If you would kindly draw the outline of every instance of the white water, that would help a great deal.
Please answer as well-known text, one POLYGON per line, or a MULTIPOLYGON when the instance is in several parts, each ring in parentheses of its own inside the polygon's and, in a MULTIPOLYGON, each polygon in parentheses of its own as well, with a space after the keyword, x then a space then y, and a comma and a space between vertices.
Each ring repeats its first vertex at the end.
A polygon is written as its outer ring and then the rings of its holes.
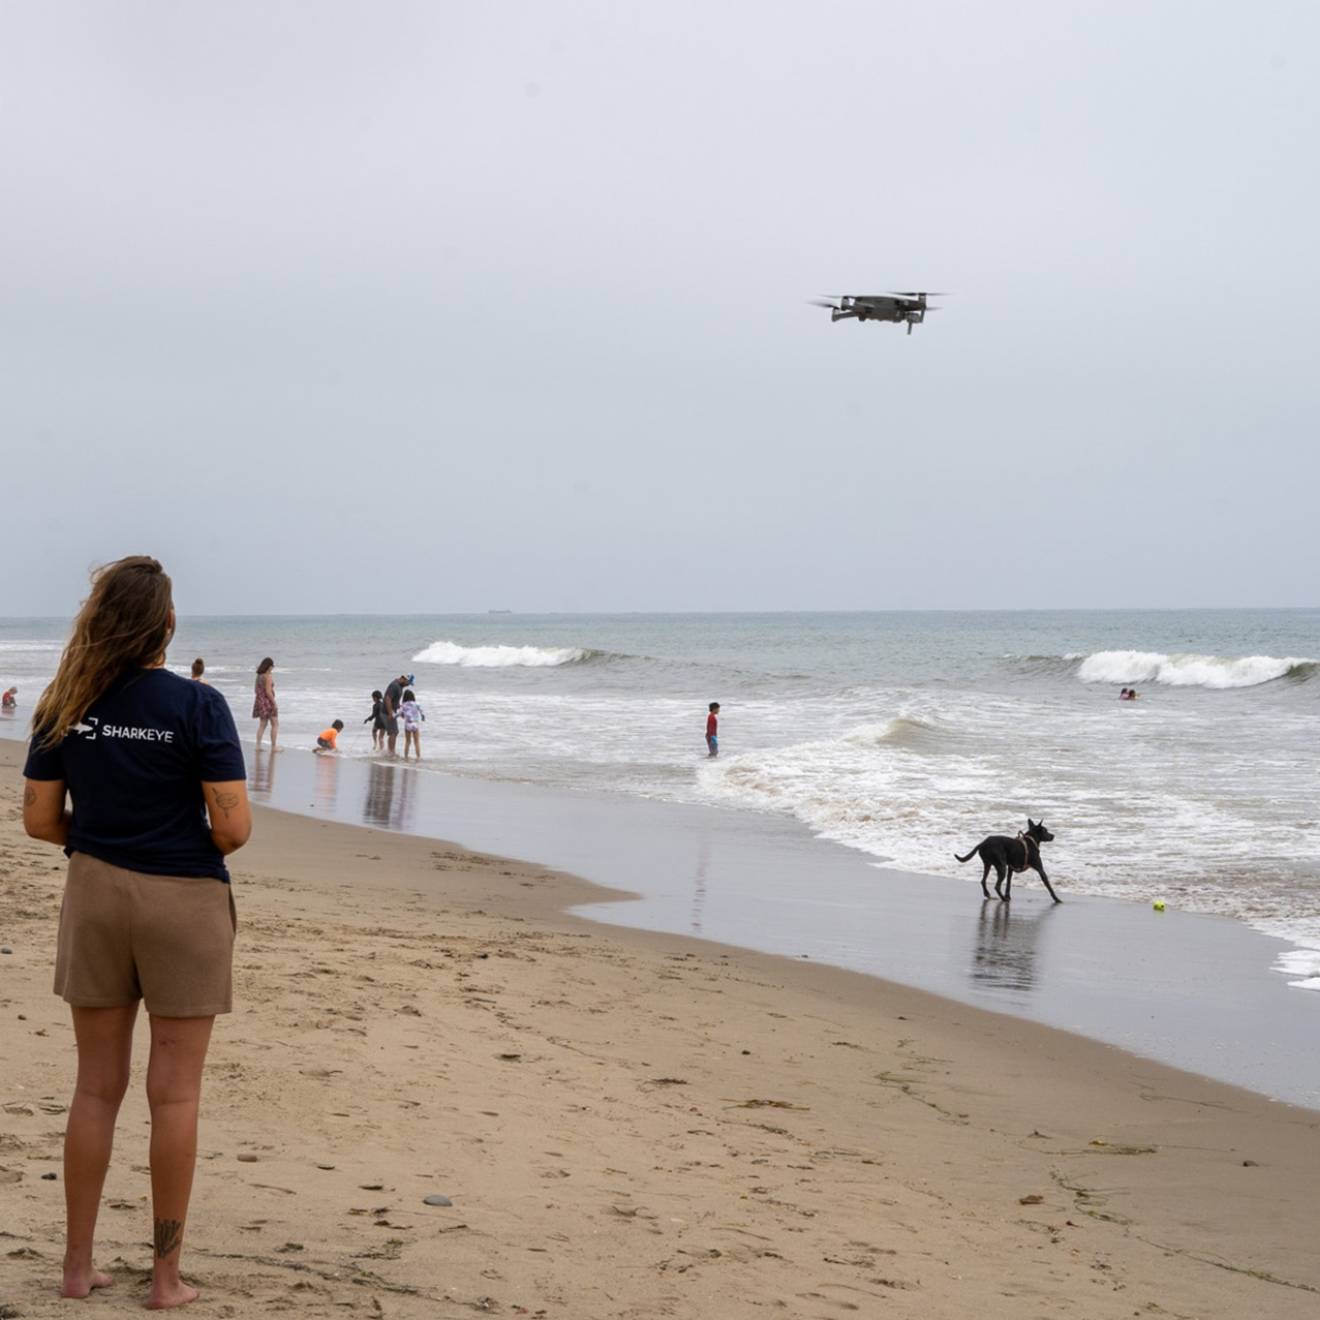
POLYGON ((1129 650, 1115 650, 1096 653, 1085 657, 1076 673, 1082 682, 1113 684, 1157 683, 1177 687, 1197 686, 1213 689, 1224 689, 1255 686, 1281 678, 1300 666, 1316 665, 1310 658, 1257 655, 1235 658, 1194 654, 1170 654, 1129 650))
POLYGON ((552 667, 578 662, 588 658, 592 652, 576 647, 549 647, 503 645, 466 647, 450 641, 441 640, 433 643, 411 657, 414 663, 475 668, 493 668, 522 667, 529 668, 552 667))

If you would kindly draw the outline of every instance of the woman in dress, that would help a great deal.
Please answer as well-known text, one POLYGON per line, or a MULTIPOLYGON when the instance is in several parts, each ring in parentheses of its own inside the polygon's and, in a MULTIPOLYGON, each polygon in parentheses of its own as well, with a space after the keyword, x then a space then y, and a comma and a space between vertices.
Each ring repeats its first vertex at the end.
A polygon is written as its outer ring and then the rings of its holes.
POLYGON ((54 677, 36 705, 25 773, 23 821, 28 835, 63 847, 69 860, 59 925, 54 988, 70 1005, 77 1052, 77 1078, 65 1134, 64 1175, 67 1227, 61 1295, 81 1298, 113 1281, 93 1265, 94 1232, 120 1105, 129 1082, 134 1027, 140 999, 151 1017, 146 1090, 151 1117, 150 1162, 155 1250, 148 1306, 161 1310, 191 1302, 198 1293, 179 1278, 179 1262, 195 1166, 201 1078, 215 1016, 231 1010, 231 967, 236 918, 224 857, 246 843, 251 827, 243 758, 229 707, 217 689, 176 676, 163 666, 175 624, 171 582, 156 559, 134 555, 98 570, 54 677))
POLYGON ((274 660, 266 656, 257 667, 252 717, 258 720, 256 747, 260 750, 263 735, 268 725, 270 730, 270 748, 272 752, 277 751, 278 707, 276 702, 273 676, 274 660))

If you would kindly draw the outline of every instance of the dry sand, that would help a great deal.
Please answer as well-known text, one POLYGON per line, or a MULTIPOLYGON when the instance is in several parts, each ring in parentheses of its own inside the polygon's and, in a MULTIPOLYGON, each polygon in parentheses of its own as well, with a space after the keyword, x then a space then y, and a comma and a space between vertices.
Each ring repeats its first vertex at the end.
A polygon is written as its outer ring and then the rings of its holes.
MULTIPOLYGON (((1314 1200, 1320 1181, 1320 1115, 1159 1066, 1077 1037, 851 974, 679 938, 594 926, 561 915, 564 905, 601 893, 571 878, 427 841, 260 811, 253 843, 233 860, 240 921, 235 1014, 219 1021, 210 1063, 184 1270, 204 1291, 197 1313, 220 1315, 637 1317, 1042 1317, 1311 1317, 1320 1312, 1314 1200)), ((67 1009, 49 990, 63 867, 60 854, 21 835, 13 748, 0 775, 0 940, 0 1074, 0 1316, 69 1315, 55 1294, 62 1243, 61 1136, 74 1068, 67 1009)), ((98 1261, 115 1279, 77 1314, 131 1314, 143 1300, 150 1255, 146 1113, 139 1056, 103 1203, 98 1261)))

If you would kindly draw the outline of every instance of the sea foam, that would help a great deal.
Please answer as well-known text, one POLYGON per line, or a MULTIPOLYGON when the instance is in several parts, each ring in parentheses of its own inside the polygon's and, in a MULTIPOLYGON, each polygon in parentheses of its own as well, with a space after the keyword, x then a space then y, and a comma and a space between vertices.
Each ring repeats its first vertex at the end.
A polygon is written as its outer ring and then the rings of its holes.
POLYGON ((1280 953, 1277 957, 1274 970, 1290 978, 1289 983, 1292 987, 1313 990, 1320 990, 1320 947, 1314 947, 1316 942, 1312 942, 1312 947, 1301 947, 1280 953))
POLYGON ((1178 687, 1198 686, 1213 689, 1252 687, 1284 677, 1306 678, 1314 671, 1318 661, 1306 658, 1257 655, 1237 658, 1192 654, 1170 654, 1129 650, 1095 652, 1083 659, 1076 675, 1082 682, 1116 684, 1154 683, 1178 687))
POLYGON ((440 665, 481 668, 526 667, 552 667, 580 662, 589 659, 596 652, 574 647, 548 648, 544 647, 499 645, 466 647, 444 639, 433 643, 412 657, 414 662, 440 665))

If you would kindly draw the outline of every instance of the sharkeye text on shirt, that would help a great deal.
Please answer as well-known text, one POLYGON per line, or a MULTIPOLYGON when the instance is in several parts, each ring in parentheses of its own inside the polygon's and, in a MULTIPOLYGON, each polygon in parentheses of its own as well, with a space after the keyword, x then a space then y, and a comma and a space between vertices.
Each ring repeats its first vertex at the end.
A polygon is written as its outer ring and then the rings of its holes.
POLYGON ((101 736, 164 742, 171 744, 174 740, 174 731, 148 728, 112 725, 102 725, 99 730, 101 736))

